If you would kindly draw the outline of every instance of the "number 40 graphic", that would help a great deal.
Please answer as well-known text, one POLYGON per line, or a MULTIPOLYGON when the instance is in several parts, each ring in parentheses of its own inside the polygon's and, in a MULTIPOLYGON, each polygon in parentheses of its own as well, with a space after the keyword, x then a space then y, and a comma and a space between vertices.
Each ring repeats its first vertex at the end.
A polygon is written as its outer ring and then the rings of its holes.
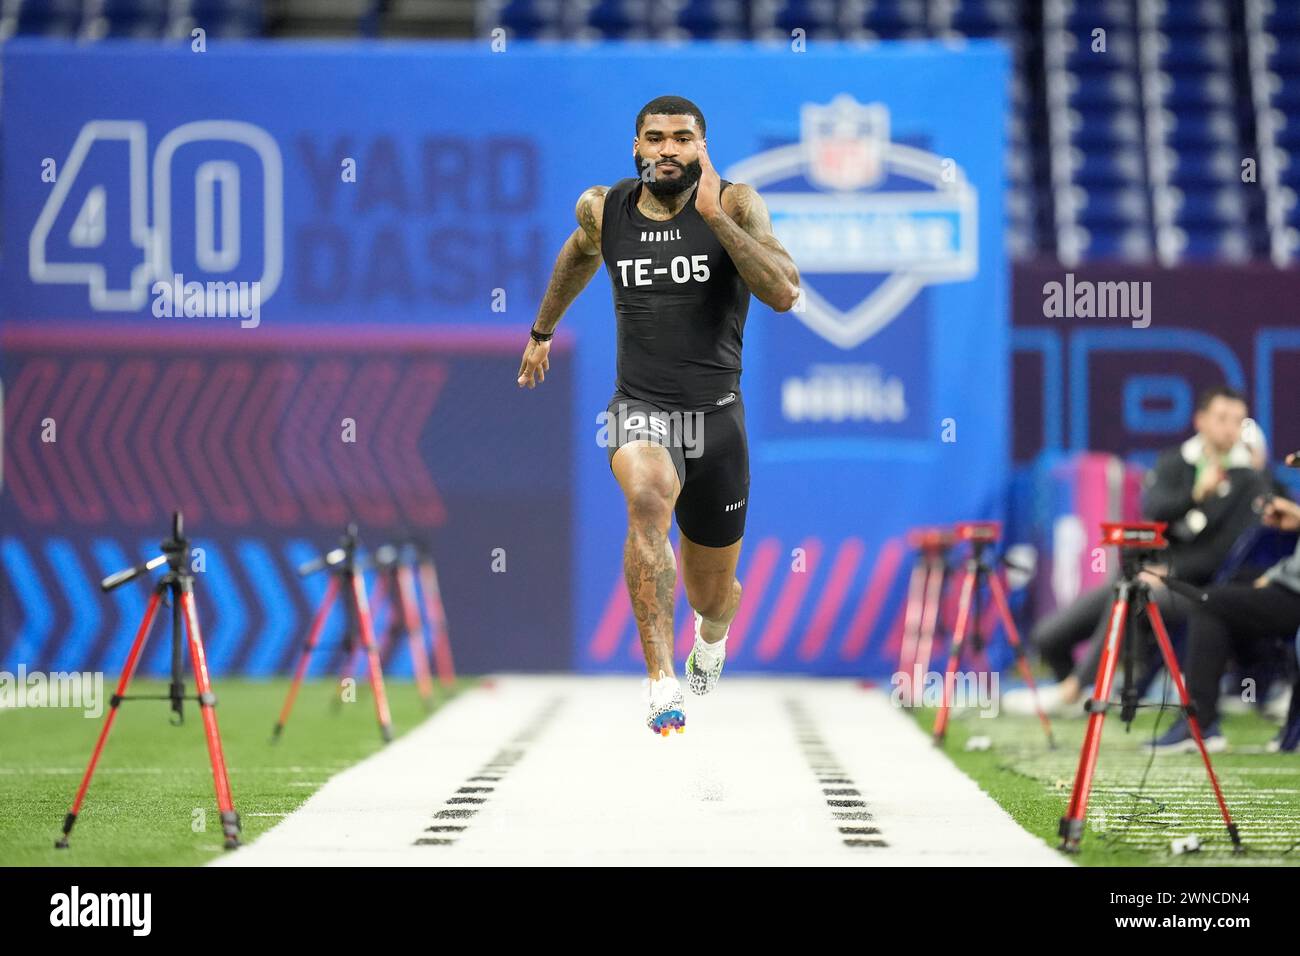
MULTIPOLYGON (((92 309, 104 311, 136 311, 145 305, 152 281, 172 278, 174 254, 172 226, 174 200, 172 186, 172 161, 178 148, 195 143, 243 144, 251 149, 261 162, 263 264, 259 280, 263 302, 270 298, 280 281, 283 263, 283 176, 281 155, 275 140, 262 128, 240 121, 215 120, 186 123, 165 134, 155 150, 152 166, 152 227, 149 222, 149 177, 145 123, 138 121, 94 120, 83 125, 53 189, 39 215, 29 238, 29 275, 36 284, 86 284, 92 309), (125 143, 127 217, 110 216, 109 188, 122 188, 120 172, 110 181, 78 182, 79 176, 98 176, 82 168, 97 143, 125 143), (128 282, 114 289, 104 259, 127 249, 137 250, 139 262, 130 269, 128 282), (58 261, 48 253, 52 235, 71 248, 87 252, 84 261, 58 261), (64 209, 75 187, 83 197, 79 209, 64 209)), ((231 274, 241 267, 240 226, 244 200, 241 190, 239 165, 226 159, 211 159, 196 166, 193 188, 194 262, 205 274, 231 274)))

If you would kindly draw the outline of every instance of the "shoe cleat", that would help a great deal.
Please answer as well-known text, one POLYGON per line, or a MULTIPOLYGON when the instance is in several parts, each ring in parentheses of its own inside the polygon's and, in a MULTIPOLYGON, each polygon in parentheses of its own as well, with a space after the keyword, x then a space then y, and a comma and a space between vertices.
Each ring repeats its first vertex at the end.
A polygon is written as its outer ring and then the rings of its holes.
POLYGON ((650 727, 653 732, 668 736, 672 730, 676 729, 679 733, 684 731, 685 721, 684 713, 679 710, 669 710, 650 721, 650 727))
POLYGON ((675 679, 657 682, 657 687, 647 679, 644 683, 646 690, 645 700, 649 705, 649 713, 645 723, 654 733, 668 736, 672 729, 684 727, 685 719, 681 687, 675 679))
POLYGON ((685 666, 686 681, 689 688, 695 695, 703 695, 709 693, 717 684, 725 662, 725 656, 717 659, 713 666, 706 669, 697 666, 696 653, 696 648, 693 647, 685 666))

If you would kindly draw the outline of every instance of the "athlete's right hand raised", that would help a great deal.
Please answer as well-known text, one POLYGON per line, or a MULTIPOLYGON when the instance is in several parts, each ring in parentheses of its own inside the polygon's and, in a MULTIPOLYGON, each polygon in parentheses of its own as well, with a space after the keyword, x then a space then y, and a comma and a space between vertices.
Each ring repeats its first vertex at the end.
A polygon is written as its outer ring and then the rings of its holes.
POLYGON ((549 359, 550 341, 538 342, 530 336, 522 359, 517 381, 519 387, 535 388, 538 382, 544 381, 544 372, 549 369, 549 359))

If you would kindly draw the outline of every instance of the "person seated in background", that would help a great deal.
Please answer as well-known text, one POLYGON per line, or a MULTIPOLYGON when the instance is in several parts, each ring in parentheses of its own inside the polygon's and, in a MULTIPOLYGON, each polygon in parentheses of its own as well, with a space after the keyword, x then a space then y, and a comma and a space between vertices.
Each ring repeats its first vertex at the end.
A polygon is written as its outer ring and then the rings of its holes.
MULTIPOLYGON (((1266 456, 1253 447, 1263 440, 1252 422, 1250 446, 1242 438, 1248 410, 1245 398, 1232 388, 1220 386, 1206 390, 1199 398, 1193 420, 1196 434, 1179 446, 1162 452, 1144 482, 1142 509, 1145 520, 1166 522, 1170 545, 1165 554, 1167 563, 1145 576, 1159 609, 1172 629, 1185 622, 1187 601, 1174 601, 1159 575, 1168 573, 1192 585, 1203 586, 1212 579, 1240 535, 1259 520, 1253 504, 1262 494, 1275 491, 1266 456)), ((1108 582, 1044 618, 1031 631, 1030 644, 1037 647, 1058 682, 1038 687, 1038 698, 1046 714, 1076 713, 1081 716, 1085 691, 1094 681, 1100 659, 1114 586, 1108 582), (1091 639, 1090 650, 1076 665, 1073 657, 1076 646, 1091 639)), ((1027 688, 1017 688, 1002 695, 1002 708, 1011 713, 1034 714, 1033 702, 1027 688)), ((1145 651, 1148 655, 1155 649, 1152 641, 1145 651)))
MULTIPOLYGON (((1261 657, 1279 638, 1291 642, 1300 628, 1300 541, 1293 554, 1274 565, 1252 583, 1235 583, 1208 587, 1205 601, 1193 607, 1190 614, 1188 642, 1184 671, 1188 688, 1208 751, 1220 752, 1228 746, 1219 724, 1218 703, 1220 684, 1230 655, 1243 662, 1261 657)), ((1262 514, 1262 523, 1288 531, 1300 530, 1300 506, 1282 497, 1271 497, 1262 514)), ((1196 749, 1186 718, 1182 717, 1151 745, 1156 753, 1185 752, 1196 749)))

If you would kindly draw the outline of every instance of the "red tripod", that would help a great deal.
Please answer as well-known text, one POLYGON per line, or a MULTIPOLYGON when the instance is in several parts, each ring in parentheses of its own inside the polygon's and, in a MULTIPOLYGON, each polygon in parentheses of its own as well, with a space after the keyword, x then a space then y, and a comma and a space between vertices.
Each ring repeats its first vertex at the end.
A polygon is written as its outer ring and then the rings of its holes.
POLYGON ((1051 726, 1038 701, 1036 687, 1011 613, 1002 581, 985 560, 986 549, 1000 539, 1000 522, 964 522, 955 525, 954 532, 957 540, 970 542, 972 550, 964 570, 953 637, 944 680, 942 704, 937 713, 933 733, 935 744, 943 744, 952 704, 953 684, 964 646, 967 627, 971 627, 974 649, 978 653, 982 644, 979 629, 981 585, 986 582, 992 595, 997 613, 1016 657, 1017 666, 1032 694, 1037 715, 1046 735, 1049 748, 1055 747, 1051 726))
POLYGON ((905 704, 912 707, 920 698, 918 676, 922 680, 928 671, 938 625, 943 591, 948 575, 948 555, 954 540, 950 530, 939 528, 920 528, 909 532, 908 541, 917 553, 910 577, 897 673, 902 675, 909 689, 905 704))
POLYGON ((372 561, 377 573, 374 602, 376 617, 380 608, 387 604, 388 620, 381 660, 388 658, 395 650, 404 636, 410 652, 418 691, 426 707, 431 709, 433 704, 433 689, 423 624, 416 592, 415 576, 412 564, 399 546, 385 545, 376 550, 372 561))
MULTIPOLYGON (((381 655, 381 661, 388 661, 403 636, 407 639, 419 693, 427 709, 433 706, 431 671, 424 638, 425 628, 421 614, 422 598, 424 615, 428 618, 432 647, 440 683, 445 688, 453 687, 455 679, 445 615, 431 550, 421 542, 412 539, 404 544, 380 546, 366 564, 377 569, 374 604, 376 618, 383 604, 388 604, 388 623, 381 655), (418 573, 419 587, 415 584, 418 573)), ((348 661, 344 676, 351 675, 354 665, 355 653, 348 661)))
POLYGON ((194 602, 193 577, 189 567, 189 543, 183 534, 183 520, 180 512, 174 512, 171 537, 161 543, 162 554, 138 566, 114 573, 101 581, 101 589, 106 592, 166 563, 169 570, 155 586, 110 704, 110 708, 73 803, 64 820, 62 837, 54 844, 58 848, 68 848, 70 833, 76 821, 95 770, 122 702, 129 699, 168 699, 176 716, 175 725, 183 724, 185 692, 183 676, 183 631, 187 637, 208 750, 226 849, 239 847, 240 821, 234 807, 215 711, 216 701, 209 678, 205 654, 194 602), (169 595, 172 612, 172 678, 168 695, 127 695, 126 691, 146 646, 158 608, 165 594, 169 595))
POLYGON ((1093 776, 1099 751, 1104 717, 1111 705, 1110 700, 1116 666, 1122 648, 1124 655, 1124 682, 1121 694, 1121 719, 1128 725, 1134 718, 1140 697, 1136 681, 1135 616, 1145 612, 1203 761, 1235 853, 1243 850, 1237 829, 1232 820, 1203 741, 1201 730, 1158 606, 1151 597, 1150 587, 1140 576, 1144 565, 1156 559, 1156 552, 1169 546, 1164 536, 1166 523, 1102 523, 1103 544, 1118 546, 1122 571, 1117 581, 1102 656, 1099 663, 1093 698, 1087 700, 1088 723, 1069 803, 1059 827, 1060 850, 1077 853, 1082 837, 1093 776))
POLYGON ((440 682, 445 687, 451 687, 455 681, 455 675, 446 616, 432 550, 426 542, 416 541, 413 545, 425 612, 429 620, 433 638, 434 655, 440 682))
POLYGON ((328 568, 332 574, 325 594, 315 616, 286 699, 273 733, 273 742, 280 739, 332 605, 341 590, 345 614, 344 645, 345 661, 350 660, 359 631, 360 645, 367 656, 369 676, 382 739, 386 742, 392 741, 392 724, 362 576, 357 566, 357 527, 350 523, 339 547, 299 567, 299 574, 304 576, 328 568))

